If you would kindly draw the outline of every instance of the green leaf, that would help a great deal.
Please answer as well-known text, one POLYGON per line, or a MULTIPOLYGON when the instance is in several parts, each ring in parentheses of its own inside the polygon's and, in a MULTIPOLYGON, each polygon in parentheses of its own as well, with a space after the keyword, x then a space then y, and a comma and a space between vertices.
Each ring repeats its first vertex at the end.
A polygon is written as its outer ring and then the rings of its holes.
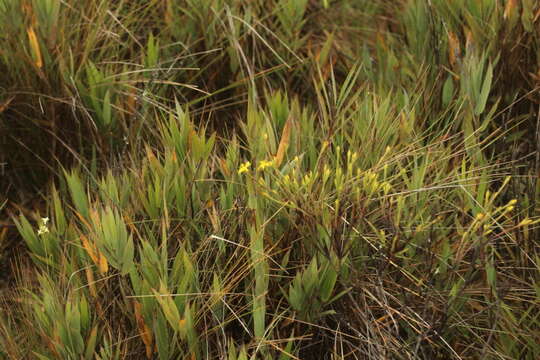
POLYGON ((145 65, 150 68, 156 67, 157 65, 159 53, 159 43, 151 33, 148 39, 147 46, 146 63, 145 65))
POLYGON ((294 310, 299 311, 301 310, 303 301, 301 286, 298 285, 299 281, 296 280, 299 279, 300 274, 297 274, 297 276, 289 288, 289 294, 288 299, 289 303, 293 308, 294 310))
POLYGON ((449 105, 454 93, 454 83, 452 75, 449 75, 445 82, 443 86, 442 97, 442 105, 445 107, 449 105))
POLYGON ((537 0, 523 0, 522 3, 522 14, 521 18, 522 24, 524 28, 527 32, 533 32, 534 30, 534 23, 533 23, 535 15, 534 14, 534 5, 536 1, 537 0))
POLYGON ((266 303, 264 294, 259 296, 254 295, 253 302, 253 311, 254 333, 256 337, 260 339, 264 337, 265 329, 266 304, 266 303))
POLYGON ((32 351, 32 354, 36 356, 38 359, 43 360, 51 360, 54 358, 50 358, 44 355, 38 353, 34 351, 32 351))
POLYGON ((27 244, 32 253, 40 256, 44 256, 46 255, 41 246, 41 244, 38 240, 37 236, 33 228, 26 218, 25 216, 21 215, 18 222, 18 220, 14 218, 14 222, 20 235, 21 235, 27 244))
POLYGON ((130 272, 134 264, 133 262, 134 252, 134 246, 133 241, 131 236, 130 235, 126 242, 124 245, 124 251, 122 259, 122 266, 121 271, 122 275, 125 275, 130 272))
POLYGON ((491 88, 493 73, 493 68, 491 63, 490 63, 486 72, 484 80, 481 91, 477 100, 475 111, 475 115, 479 115, 483 113, 486 105, 487 101, 491 88))
POLYGON ((104 126, 109 126, 111 123, 111 108, 110 89, 107 89, 105 95, 103 102, 102 120, 104 126))
POLYGON ((492 261, 488 261, 485 266, 486 276, 487 281, 490 286, 490 287, 495 288, 496 284, 497 273, 492 261))
POLYGON ((195 325, 194 311, 190 305, 191 304, 187 304, 185 308, 184 316, 185 320, 185 330, 187 338, 189 350, 191 353, 195 355, 195 358, 200 358, 198 357, 200 347, 196 330, 195 325))
MULTIPOLYGON (((279 357, 279 360, 287 360, 295 358, 290 356, 291 354, 292 356, 292 347, 294 344, 294 340, 289 340, 284 350, 285 351, 282 351, 279 357)), ((294 330, 290 337, 291 339, 294 338, 294 330)))
POLYGON ((330 264, 328 264, 323 276, 321 280, 320 297, 325 304, 330 298, 334 289, 337 279, 337 273, 330 264))
POLYGON ((170 360, 170 347, 173 345, 170 338, 169 331, 166 325, 166 321, 164 317, 161 313, 158 313, 154 321, 154 329, 156 344, 158 355, 160 360, 170 360))
POLYGON ((159 292, 153 291, 166 319, 169 323, 172 328, 177 333, 180 329, 180 323, 181 319, 180 314, 176 305, 172 299, 171 295, 168 294, 166 287, 162 284, 159 292))
POLYGON ((88 201, 86 193, 82 182, 79 175, 75 170, 70 173, 65 173, 66 180, 76 209, 83 217, 88 218, 89 213, 88 206, 88 201))
POLYGON ((95 325, 91 332, 89 337, 86 343, 85 360, 90 360, 94 358, 96 344, 97 342, 98 329, 98 325, 95 325))
POLYGON ((243 346, 242 345, 240 352, 238 356, 238 360, 248 360, 248 359, 245 347, 243 346))

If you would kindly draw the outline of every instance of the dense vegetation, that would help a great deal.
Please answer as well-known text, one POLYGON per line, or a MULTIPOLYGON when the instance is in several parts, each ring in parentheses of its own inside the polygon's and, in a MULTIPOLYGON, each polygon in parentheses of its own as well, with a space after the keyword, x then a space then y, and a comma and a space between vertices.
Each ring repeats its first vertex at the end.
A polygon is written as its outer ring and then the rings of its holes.
POLYGON ((540 4, 534 0, 182 0, 82 0, 0 0, 0 271, 0 358, 13 359, 538 359, 540 355, 540 249, 539 245, 540 103, 540 4))

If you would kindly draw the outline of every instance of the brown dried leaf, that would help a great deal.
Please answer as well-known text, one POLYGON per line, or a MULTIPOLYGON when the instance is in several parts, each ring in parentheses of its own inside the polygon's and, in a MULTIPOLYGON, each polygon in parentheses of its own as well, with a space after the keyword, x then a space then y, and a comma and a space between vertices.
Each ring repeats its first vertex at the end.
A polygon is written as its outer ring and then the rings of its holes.
POLYGON ((85 270, 88 284, 90 295, 95 298, 97 297, 97 293, 95 285, 94 277, 92 269, 89 267, 88 266, 85 270))
POLYGON ((97 265, 99 264, 99 260, 98 255, 94 246, 91 244, 86 236, 81 234, 80 236, 82 243, 83 247, 87 252, 90 257, 95 264, 97 265))
POLYGON ((8 99, 2 103, 0 103, 0 113, 4 112, 8 107, 9 105, 15 97, 16 96, 12 96, 12 97, 8 99))
POLYGON ((449 61, 450 65, 454 66, 457 60, 460 58, 461 54, 461 49, 459 40, 457 36, 452 32, 448 32, 449 57, 449 61))
POLYGON ((140 335, 145 345, 146 356, 149 360, 152 356, 153 352, 153 345, 152 347, 153 342, 152 333, 149 328, 146 324, 142 315, 142 306, 143 305, 136 301, 135 300, 134 305, 135 316, 140 335))
POLYGON ((505 7, 504 14, 503 12, 503 17, 505 20, 511 18, 515 14, 518 2, 517 0, 508 0, 505 7))

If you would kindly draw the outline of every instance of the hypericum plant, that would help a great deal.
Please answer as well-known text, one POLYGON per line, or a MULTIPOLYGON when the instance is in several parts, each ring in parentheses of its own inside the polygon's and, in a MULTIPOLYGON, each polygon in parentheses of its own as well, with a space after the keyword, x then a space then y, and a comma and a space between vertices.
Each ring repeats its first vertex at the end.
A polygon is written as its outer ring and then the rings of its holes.
POLYGON ((108 207, 99 211, 91 210, 90 215, 89 233, 90 235, 89 239, 95 246, 100 253, 103 254, 108 263, 122 274, 126 275, 134 265, 134 245, 132 236, 127 229, 123 219, 116 210, 108 207))
POLYGON ((32 226, 25 216, 21 216, 18 220, 14 220, 17 228, 29 248, 32 252, 33 259, 38 263, 53 267, 53 268, 59 266, 61 262, 61 243, 59 238, 56 234, 49 231, 49 217, 41 218, 36 227, 32 226))
POLYGON ((46 276, 42 275, 39 280, 41 287, 41 294, 31 294, 34 320, 38 334, 43 338, 47 348, 37 349, 31 352, 40 359, 48 359, 49 354, 57 358, 74 359, 93 359, 97 350, 97 341, 99 329, 99 325, 95 323, 88 299, 82 294, 70 293, 67 301, 60 301, 61 297, 56 293, 57 289, 46 276))

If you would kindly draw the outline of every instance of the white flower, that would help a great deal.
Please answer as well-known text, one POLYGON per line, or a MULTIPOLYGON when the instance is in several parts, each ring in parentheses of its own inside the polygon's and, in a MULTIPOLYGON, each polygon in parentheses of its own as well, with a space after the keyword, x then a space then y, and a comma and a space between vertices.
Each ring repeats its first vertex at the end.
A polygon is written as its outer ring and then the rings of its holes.
POLYGON ((41 225, 37 232, 38 236, 40 236, 49 232, 49 230, 45 225, 41 225))
POLYGON ((47 217, 40 219, 42 220, 42 224, 45 225, 49 222, 50 219, 47 217))

